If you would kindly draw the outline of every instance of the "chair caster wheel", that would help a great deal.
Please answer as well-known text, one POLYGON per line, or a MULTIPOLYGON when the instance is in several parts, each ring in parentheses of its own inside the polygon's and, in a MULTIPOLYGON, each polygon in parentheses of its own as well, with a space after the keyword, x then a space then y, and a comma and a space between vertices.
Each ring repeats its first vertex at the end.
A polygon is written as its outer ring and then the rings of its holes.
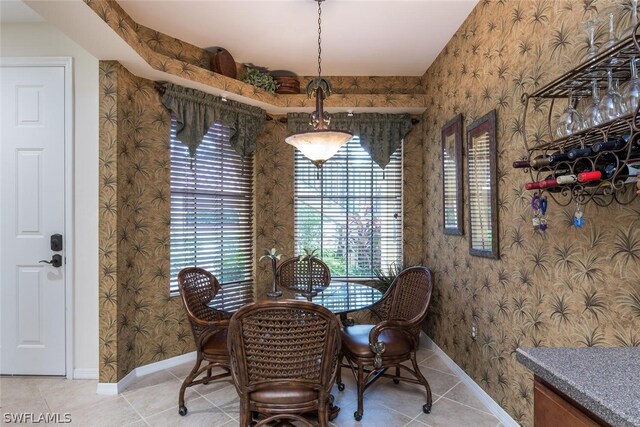
POLYGON ((394 384, 398 384, 401 382, 399 381, 401 380, 397 379, 394 378, 393 380, 394 384))
POLYGON ((354 418, 356 421, 360 421, 362 418, 362 414, 360 414, 357 412, 354 413, 354 418))
POLYGON ((422 409, 425 414, 429 414, 431 411, 431 405, 425 404, 422 409))
POLYGON ((179 411, 178 411, 181 416, 185 416, 187 414, 187 410, 186 406, 183 405, 179 407, 179 411))
POLYGON ((346 386, 342 383, 341 383, 337 385, 339 391, 344 391, 345 387, 346 386))

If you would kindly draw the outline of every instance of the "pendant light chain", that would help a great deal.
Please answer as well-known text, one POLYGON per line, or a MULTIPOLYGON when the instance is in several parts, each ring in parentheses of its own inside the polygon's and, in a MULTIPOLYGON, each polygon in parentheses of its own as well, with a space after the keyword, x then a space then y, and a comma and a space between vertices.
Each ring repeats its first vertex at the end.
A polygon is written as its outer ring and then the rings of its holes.
POLYGON ((321 77, 321 24, 321 2, 324 0, 318 0, 318 77, 321 77))

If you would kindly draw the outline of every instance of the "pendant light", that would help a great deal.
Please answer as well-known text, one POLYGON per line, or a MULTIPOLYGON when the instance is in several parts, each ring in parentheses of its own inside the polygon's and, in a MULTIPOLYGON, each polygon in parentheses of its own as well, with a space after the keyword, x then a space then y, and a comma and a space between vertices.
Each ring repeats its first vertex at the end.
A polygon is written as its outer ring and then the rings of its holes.
POLYGON ((321 77, 321 4, 323 0, 316 0, 318 4, 318 76, 309 82, 306 88, 307 94, 310 98, 315 95, 316 99, 316 110, 313 114, 311 124, 313 128, 311 131, 295 133, 285 138, 285 142, 297 148, 319 168, 341 148, 345 144, 352 138, 352 134, 348 132, 328 128, 330 125, 330 116, 323 109, 323 99, 331 95, 331 85, 329 81, 321 77))

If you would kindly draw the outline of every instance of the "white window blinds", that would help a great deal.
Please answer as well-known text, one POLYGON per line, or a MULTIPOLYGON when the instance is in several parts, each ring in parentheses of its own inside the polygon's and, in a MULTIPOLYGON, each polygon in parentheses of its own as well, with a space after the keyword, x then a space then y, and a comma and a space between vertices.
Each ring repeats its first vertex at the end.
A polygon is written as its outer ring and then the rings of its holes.
POLYGON ((491 147, 489 141, 489 133, 487 132, 474 139, 471 149, 468 154, 469 174, 468 173, 469 193, 469 203, 472 247, 479 250, 486 251, 491 251, 493 243, 491 209, 492 211, 491 186, 491 147))
POLYGON ((253 292, 252 273, 254 255, 253 246, 253 227, 252 160, 241 158, 230 145, 230 131, 227 126, 217 123, 211 127, 198 148, 194 159, 190 158, 188 147, 175 139, 176 123, 172 117, 170 150, 171 156, 171 220, 170 267, 170 292, 177 292, 177 275, 182 268, 193 266, 204 268, 214 274, 225 290, 225 300, 237 300, 239 305, 251 301, 253 292))
POLYGON ((319 170, 297 150, 295 156, 295 237, 296 254, 301 254, 304 247, 320 250, 320 256, 331 269, 332 278, 375 278, 374 269, 382 268, 386 270, 392 262, 402 263, 402 148, 396 150, 384 171, 372 161, 368 153, 359 145, 359 138, 355 137, 319 170))

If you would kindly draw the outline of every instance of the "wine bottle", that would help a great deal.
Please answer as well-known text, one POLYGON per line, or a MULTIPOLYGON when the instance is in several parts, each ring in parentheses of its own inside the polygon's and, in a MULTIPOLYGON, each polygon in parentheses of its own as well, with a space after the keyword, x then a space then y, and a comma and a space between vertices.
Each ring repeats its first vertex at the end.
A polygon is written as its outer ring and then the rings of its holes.
POLYGON ((593 154, 592 148, 591 147, 587 147, 585 148, 574 148, 568 151, 567 154, 569 160, 573 160, 584 157, 587 157, 593 154))
POLYGON ((595 143, 591 146, 592 153, 598 153, 604 151, 616 151, 622 149, 627 143, 629 139, 630 135, 625 135, 622 137, 618 137, 611 139, 606 140, 608 141, 602 141, 595 143))
POLYGON ((534 168, 534 169, 538 167, 537 162, 541 161, 542 159, 548 157, 543 155, 539 155, 534 158, 535 159, 528 160, 524 160, 514 161, 512 165, 513 168, 534 168))
POLYGON ((568 153, 555 152, 547 156, 541 155, 537 156, 529 161, 524 160, 522 161, 517 161, 513 162, 512 167, 515 168, 527 168, 538 169, 542 167, 552 165, 559 162, 569 160, 568 153))
POLYGON ((640 175, 640 161, 637 160, 624 164, 614 161, 608 163, 603 166, 596 166, 596 170, 584 172, 578 174, 578 180, 581 182, 595 181, 608 179, 616 175, 620 177, 625 177, 625 183, 632 183, 638 181, 638 175, 640 175))
MULTIPOLYGON (((562 175, 555 177, 553 175, 549 175, 543 180, 534 182, 530 182, 525 184, 525 190, 544 189, 548 189, 553 192, 552 188, 557 187, 563 185, 568 185, 577 182, 577 176, 572 174, 562 175)), ((555 190, 559 192, 559 189, 555 190)))

